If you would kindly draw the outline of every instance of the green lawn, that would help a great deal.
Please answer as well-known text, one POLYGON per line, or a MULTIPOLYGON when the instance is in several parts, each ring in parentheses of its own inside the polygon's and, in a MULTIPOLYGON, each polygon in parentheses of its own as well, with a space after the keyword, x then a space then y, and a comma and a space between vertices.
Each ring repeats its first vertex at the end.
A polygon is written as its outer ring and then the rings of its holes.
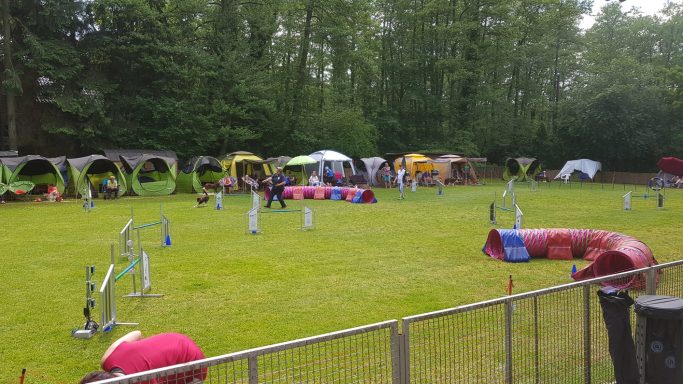
MULTIPOLYGON (((119 321, 137 321, 144 335, 170 331, 188 334, 211 356, 498 297, 504 294, 508 275, 514 275, 516 293, 569 282, 572 264, 582 267, 586 262, 535 260, 529 263, 511 264, 492 260, 480 252, 489 230, 488 204, 505 189, 501 182, 485 186, 448 187, 445 196, 437 196, 434 189, 421 189, 416 193, 407 192, 407 200, 397 201, 397 191, 375 190, 379 203, 367 205, 333 201, 290 201, 288 207, 301 208, 304 203, 314 210, 316 227, 314 231, 300 231, 301 213, 264 213, 262 235, 245 234, 249 197, 225 197, 223 210, 193 208, 195 195, 148 198, 129 197, 113 201, 96 200, 93 212, 84 212, 79 201, 71 199, 61 203, 10 203, 0 206, 2 253, 5 262, 0 283, 4 297, 0 301, 0 382, 16 382, 23 366, 27 368, 27 383, 75 383, 84 373, 97 368, 99 358, 110 342, 134 328, 119 326, 110 334, 99 334, 89 340, 72 339, 69 332, 83 323, 85 265, 96 265, 95 280, 100 283, 108 266, 110 243, 115 242, 133 207, 137 224, 158 220, 160 203, 172 223, 172 247, 162 249, 157 228, 142 231, 142 242, 151 258, 153 292, 166 294, 163 298, 117 299, 119 321)), ((573 185, 571 189, 554 182, 532 193, 524 183, 517 186, 518 203, 525 214, 525 228, 573 227, 602 229, 630 234, 649 245, 660 263, 681 259, 680 234, 683 217, 683 191, 667 190, 666 209, 657 210, 654 199, 633 198, 633 212, 622 211, 623 186, 573 185)), ((119 296, 131 290, 130 277, 125 277, 116 285, 119 296)), ((512 215, 500 213, 498 227, 512 227, 512 215)), ((117 260, 117 272, 125 268, 126 260, 117 260)))

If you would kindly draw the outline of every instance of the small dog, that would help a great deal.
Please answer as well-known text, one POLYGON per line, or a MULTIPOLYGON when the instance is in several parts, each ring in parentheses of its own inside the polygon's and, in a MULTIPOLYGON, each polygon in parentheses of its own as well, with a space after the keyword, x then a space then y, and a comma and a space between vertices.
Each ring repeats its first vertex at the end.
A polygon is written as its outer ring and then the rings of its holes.
POLYGON ((204 206, 208 203, 209 199, 208 191, 207 191, 206 187, 203 187, 203 192, 204 194, 196 199, 197 201, 197 205, 195 205, 195 207, 199 207, 204 206))

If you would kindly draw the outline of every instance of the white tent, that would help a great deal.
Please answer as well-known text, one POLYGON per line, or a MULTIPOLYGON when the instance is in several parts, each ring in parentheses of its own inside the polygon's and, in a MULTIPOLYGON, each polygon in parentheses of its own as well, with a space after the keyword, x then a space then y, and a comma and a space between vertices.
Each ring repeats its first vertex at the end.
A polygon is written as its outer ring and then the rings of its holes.
MULTIPOLYGON (((318 175, 322 178, 324 175, 324 167, 330 167, 335 172, 339 172, 344 177, 356 174, 352 159, 345 155, 332 150, 321 150, 311 153, 309 156, 316 160, 318 163, 316 164, 314 169, 318 171, 318 175), (350 169, 350 174, 346 173, 344 168, 350 169)), ((308 170, 310 175, 308 167, 305 168, 308 170)))
POLYGON ((601 170, 601 162, 595 161, 588 159, 579 159, 575 160, 567 161, 566 163, 560 171, 555 177, 555 179, 559 179, 563 176, 567 177, 575 171, 579 171, 587 174, 592 181, 597 172, 601 170))
POLYGON ((361 158, 361 160, 365 165, 368 175, 367 174, 368 183, 373 186, 380 185, 380 181, 376 177, 377 173, 386 161, 386 160, 380 157, 372 157, 370 158, 361 158))

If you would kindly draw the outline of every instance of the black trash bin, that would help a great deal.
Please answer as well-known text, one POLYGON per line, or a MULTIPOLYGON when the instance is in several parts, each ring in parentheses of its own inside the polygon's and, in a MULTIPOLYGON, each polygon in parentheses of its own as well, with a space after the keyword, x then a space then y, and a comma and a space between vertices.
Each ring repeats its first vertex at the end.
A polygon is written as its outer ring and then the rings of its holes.
POLYGON ((637 315, 637 325, 636 340, 638 361, 645 383, 652 384, 682 383, 683 379, 683 299, 669 296, 645 295, 636 299, 634 308, 637 315))

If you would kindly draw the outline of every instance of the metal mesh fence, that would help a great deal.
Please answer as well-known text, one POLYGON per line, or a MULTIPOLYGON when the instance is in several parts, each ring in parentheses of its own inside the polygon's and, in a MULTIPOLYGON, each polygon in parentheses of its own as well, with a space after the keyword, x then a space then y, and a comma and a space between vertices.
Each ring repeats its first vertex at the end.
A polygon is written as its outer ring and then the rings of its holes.
POLYGON ((230 384, 247 383, 251 384, 264 383, 397 383, 399 379, 398 360, 392 360, 400 355, 397 351, 398 322, 394 320, 289 342, 216 357, 200 361, 127 376, 123 378, 106 380, 100 383, 140 383, 155 382, 172 384, 189 383, 213 383, 230 384))
MULTIPOLYGON (((173 377, 180 372, 192 370, 190 377, 208 383, 535 383, 611 383, 615 381, 609 349, 609 342, 597 291, 605 285, 620 287, 626 282, 642 282, 640 289, 628 292, 634 299, 643 293, 683 297, 683 261, 628 272, 445 310, 402 318, 402 334, 398 334, 398 324, 395 320, 212 358, 200 361, 105 381, 100 383, 139 383, 154 379, 171 384, 193 382, 173 377)), ((631 311, 631 323, 635 325, 635 314, 631 311)))
MULTIPOLYGON (((457 308, 404 318, 402 330, 405 340, 408 364, 404 369, 403 383, 614 383, 614 374, 608 346, 608 337, 597 292, 602 286, 621 287, 628 283, 634 283, 640 288, 629 293, 634 299, 644 293, 683 296, 683 265, 679 262, 635 272, 628 272, 583 282, 561 286, 457 308)), ((635 315, 631 310, 632 324, 635 324, 635 315)))

